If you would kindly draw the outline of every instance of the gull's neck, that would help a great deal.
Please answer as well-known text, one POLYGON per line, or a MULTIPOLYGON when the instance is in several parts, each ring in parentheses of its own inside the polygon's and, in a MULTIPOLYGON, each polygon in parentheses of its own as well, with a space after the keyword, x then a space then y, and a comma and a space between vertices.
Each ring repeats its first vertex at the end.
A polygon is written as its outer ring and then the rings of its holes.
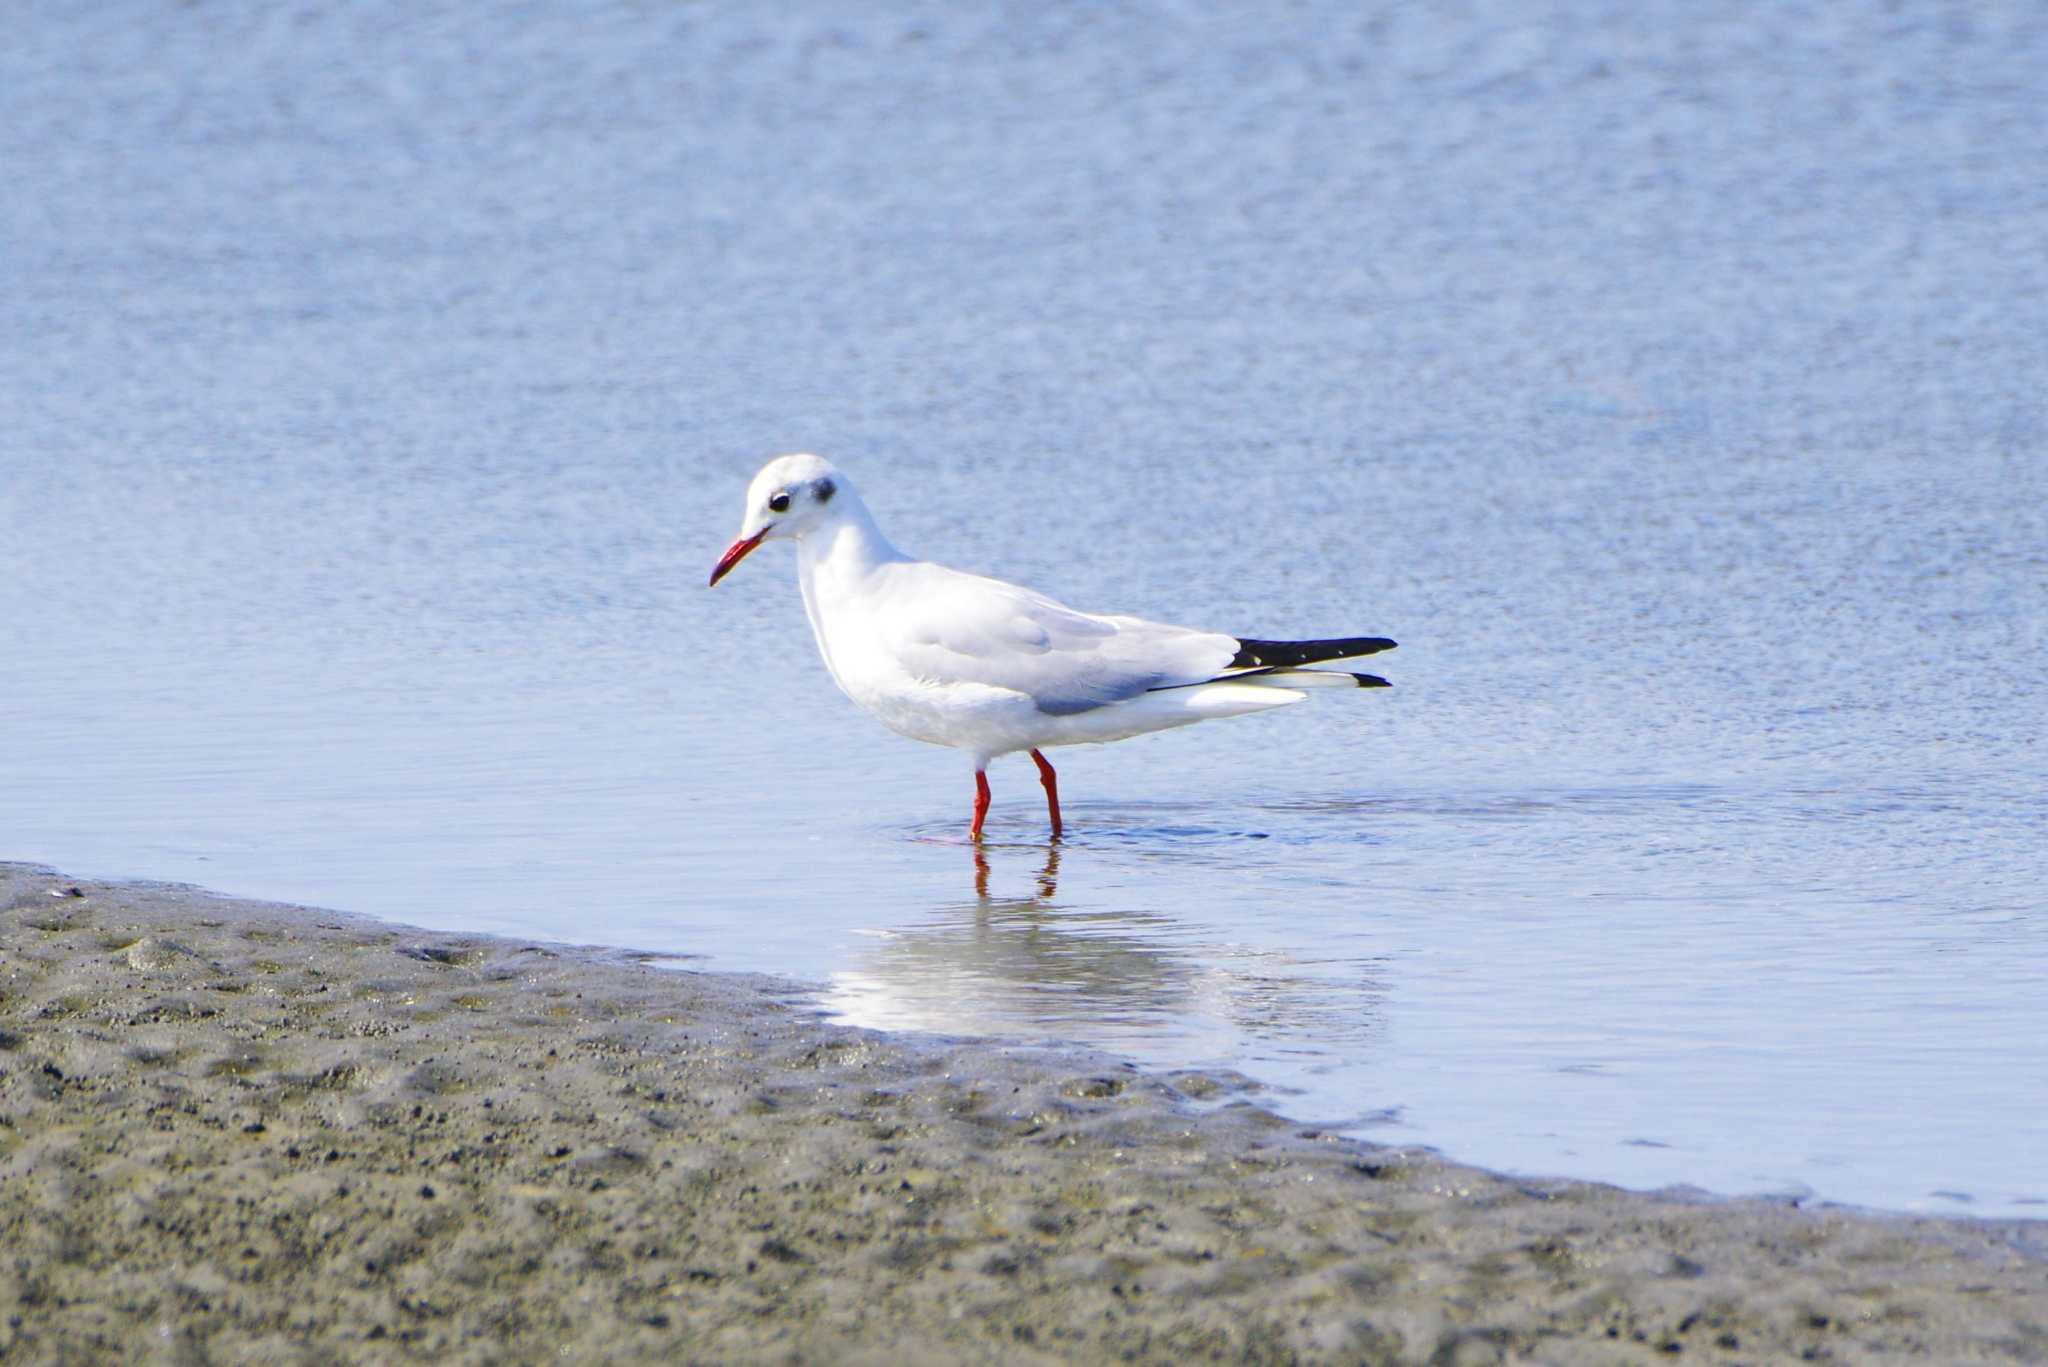
POLYGON ((906 560, 877 527, 867 509, 848 494, 847 504, 837 517, 812 529, 798 540, 799 573, 807 585, 819 577, 832 582, 836 588, 851 588, 880 565, 906 560))
POLYGON ((842 632, 865 621, 864 605, 871 609, 874 599, 867 593, 870 577, 880 566, 908 559, 885 538, 863 505, 848 490, 839 496, 846 502, 836 518, 815 527, 797 540, 799 584, 808 620, 821 655, 836 683, 851 696, 857 696, 858 682, 851 683, 843 672, 829 623, 836 623, 842 632))

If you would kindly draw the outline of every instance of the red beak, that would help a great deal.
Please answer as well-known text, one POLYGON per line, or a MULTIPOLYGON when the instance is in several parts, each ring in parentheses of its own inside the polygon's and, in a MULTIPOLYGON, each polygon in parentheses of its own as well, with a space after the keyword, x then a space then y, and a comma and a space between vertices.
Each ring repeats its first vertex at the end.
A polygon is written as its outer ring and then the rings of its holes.
POLYGON ((763 540, 767 532, 765 528, 751 537, 745 537, 735 540, 720 557, 711 574, 707 586, 714 586, 763 540))

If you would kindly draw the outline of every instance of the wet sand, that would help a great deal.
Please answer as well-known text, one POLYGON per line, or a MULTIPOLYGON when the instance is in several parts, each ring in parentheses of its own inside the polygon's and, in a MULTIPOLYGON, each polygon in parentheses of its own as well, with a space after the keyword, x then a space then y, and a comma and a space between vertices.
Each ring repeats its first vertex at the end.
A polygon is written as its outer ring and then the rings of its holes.
POLYGON ((1145 1075, 1099 1059, 906 1040, 822 1024, 786 983, 657 967, 612 953, 429 932, 170 887, 84 883, 23 865, 0 865, 0 1358, 12 1361, 1225 1362, 2048 1361, 2048 1223, 1912 1218, 1631 1193, 1587 1183, 1523 1181, 1306 1130, 1247 1103, 1202 1110, 1236 1084, 1199 1074, 1145 1075))

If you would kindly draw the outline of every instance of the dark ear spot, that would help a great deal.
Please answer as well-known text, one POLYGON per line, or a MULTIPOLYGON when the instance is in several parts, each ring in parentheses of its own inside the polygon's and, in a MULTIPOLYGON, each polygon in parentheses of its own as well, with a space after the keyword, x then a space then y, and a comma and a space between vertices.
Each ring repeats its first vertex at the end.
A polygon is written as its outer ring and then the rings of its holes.
POLYGON ((829 502, 836 492, 836 483, 829 477, 825 477, 818 480, 815 485, 817 500, 821 505, 829 502))

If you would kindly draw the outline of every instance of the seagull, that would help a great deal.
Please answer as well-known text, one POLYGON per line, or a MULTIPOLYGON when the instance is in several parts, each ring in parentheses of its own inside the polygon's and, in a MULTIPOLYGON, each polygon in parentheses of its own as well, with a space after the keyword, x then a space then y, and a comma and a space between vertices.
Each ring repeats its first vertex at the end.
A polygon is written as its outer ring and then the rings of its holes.
POLYGON ((976 790, 969 838, 979 843, 992 796, 985 769, 998 756, 1027 751, 1039 771, 1055 841, 1063 834, 1056 773, 1041 751, 1054 746, 1106 742, 1211 719, 1259 712, 1302 701, 1310 688, 1387 687, 1380 676, 1309 667, 1372 654, 1397 645, 1383 636, 1287 641, 1256 639, 1073 609, 1026 587, 907 557, 886 539, 845 473, 815 454, 790 454, 769 460, 748 487, 739 535, 718 559, 708 581, 714 586, 765 540, 795 540, 801 596, 823 661, 836 684, 855 703, 902 736, 963 751, 973 762, 976 790))

